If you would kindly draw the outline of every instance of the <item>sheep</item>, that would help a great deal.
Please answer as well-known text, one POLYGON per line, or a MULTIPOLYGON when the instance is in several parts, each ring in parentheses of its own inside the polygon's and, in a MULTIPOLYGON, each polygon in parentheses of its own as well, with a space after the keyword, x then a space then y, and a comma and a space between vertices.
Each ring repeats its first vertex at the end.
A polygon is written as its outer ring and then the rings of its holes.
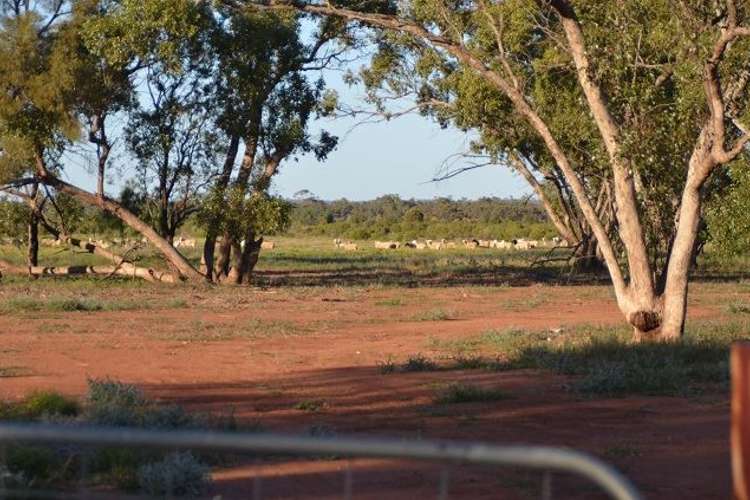
POLYGON ((333 243, 336 248, 340 248, 341 247, 343 243, 341 239, 339 238, 337 238, 333 240, 333 243))
POLYGON ((357 251, 358 249, 358 245, 354 243, 350 242, 346 242, 342 244, 342 248, 347 251, 357 251))
POLYGON ((506 240, 494 240, 490 243, 492 243, 492 248, 500 249, 505 250, 509 250, 514 248, 513 243, 505 241, 506 240))
POLYGON ((426 244, 428 248, 436 250, 440 250, 445 248, 445 245, 444 240, 439 241, 427 240, 426 239, 426 244))
POLYGON ((400 247, 400 243, 399 242, 389 241, 375 241, 373 246, 377 249, 396 249, 400 247))
POLYGON ((451 241, 446 243, 446 248, 453 249, 457 248, 457 246, 456 242, 451 241))
POLYGON ((261 249, 264 249, 271 250, 275 248, 275 242, 271 241, 263 241, 261 244, 261 249))
POLYGON ((478 246, 481 248, 490 248, 491 246, 491 242, 488 240, 478 240, 478 246))
POLYGON ((476 249, 479 245, 479 241, 474 239, 469 240, 465 239, 463 240, 462 241, 463 245, 468 249, 476 249))
POLYGON ((181 235, 174 244, 175 249, 176 248, 195 248, 196 246, 196 240, 192 238, 185 238, 181 235))
POLYGON ((538 242, 536 240, 532 240, 518 239, 520 240, 516 240, 515 248, 518 250, 527 250, 532 249, 537 247, 538 242))

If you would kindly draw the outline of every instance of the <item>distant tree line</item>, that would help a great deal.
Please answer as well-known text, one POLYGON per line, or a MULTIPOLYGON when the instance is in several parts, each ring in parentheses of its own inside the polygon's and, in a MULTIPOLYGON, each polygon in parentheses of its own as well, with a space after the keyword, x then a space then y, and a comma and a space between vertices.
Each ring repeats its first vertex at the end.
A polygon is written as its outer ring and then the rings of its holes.
POLYGON ((296 235, 321 235, 354 239, 376 239, 380 238, 406 240, 418 238, 465 238, 470 237, 508 239, 526 237, 535 238, 552 237, 557 235, 555 228, 548 220, 543 208, 537 201, 490 198, 476 200, 455 200, 444 198, 429 200, 403 200, 393 194, 368 201, 352 201, 346 200, 324 201, 311 198, 294 202, 290 217, 290 233, 296 235))

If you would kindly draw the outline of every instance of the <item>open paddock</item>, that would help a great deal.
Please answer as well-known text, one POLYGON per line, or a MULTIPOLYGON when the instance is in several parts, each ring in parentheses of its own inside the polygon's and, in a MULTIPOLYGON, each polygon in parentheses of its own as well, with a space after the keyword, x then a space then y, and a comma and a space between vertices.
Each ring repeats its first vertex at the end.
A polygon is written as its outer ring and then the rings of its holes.
MULTIPOLYGON (((330 248, 330 241, 275 238, 276 248, 261 254, 256 287, 169 286, 122 278, 29 279, 5 276, 0 284, 0 398, 13 402, 41 389, 81 398, 89 378, 109 378, 135 384, 161 403, 177 403, 192 411, 234 415, 239 422, 275 431, 306 432, 321 428, 334 433, 481 440, 500 444, 525 443, 564 446, 585 450, 617 465, 650 498, 724 498, 729 496, 727 345, 750 332, 750 285, 736 271, 706 268, 691 287, 687 346, 669 354, 658 346, 637 347, 611 341, 628 337, 604 276, 571 276, 560 267, 528 268, 533 253, 453 249, 428 253, 403 250, 345 252, 330 248)), ((335 460, 295 460, 284 462, 243 464, 214 471, 217 493, 242 495, 250 474, 268 475, 268 492, 279 498, 296 498, 311 490, 335 499, 331 483, 338 480, 344 462, 335 460), (290 481, 272 480, 282 475, 297 478, 290 481)), ((425 496, 436 485, 435 471, 393 462, 357 460, 345 462, 356 472, 355 493, 364 498, 425 496)), ((538 495, 538 477, 515 471, 472 471, 459 466, 454 478, 457 498, 521 498, 538 495)), ((584 497, 599 498, 575 480, 561 478, 556 491, 585 492, 584 497)), ((43 262, 55 261, 60 249, 44 249, 43 262)), ((3 246, 4 259, 12 253, 3 246)))

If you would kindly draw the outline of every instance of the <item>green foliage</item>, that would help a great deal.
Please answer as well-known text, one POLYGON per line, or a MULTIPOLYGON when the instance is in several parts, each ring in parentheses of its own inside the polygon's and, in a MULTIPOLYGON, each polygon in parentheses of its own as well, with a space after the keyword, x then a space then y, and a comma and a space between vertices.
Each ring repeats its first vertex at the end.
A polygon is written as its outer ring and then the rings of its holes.
POLYGON ((489 198, 475 201, 440 199, 426 201, 402 200, 392 195, 365 202, 351 202, 347 200, 323 201, 310 198, 293 202, 293 208, 290 215, 290 230, 291 234, 321 235, 354 239, 410 240, 419 238, 446 239, 480 238, 485 239, 511 239, 524 237, 533 239, 550 238, 556 235, 554 228, 546 220, 545 213, 537 203, 489 198))
POLYGON ((21 239, 25 240, 27 236, 26 233, 26 228, 30 215, 30 211, 27 205, 7 200, 0 200, 0 237, 21 239))
POLYGON ((706 212, 707 223, 711 246, 724 258, 745 254, 750 246, 750 187, 750 169, 747 161, 743 159, 734 163, 729 170, 729 178, 730 186, 726 193, 708 206, 706 212))

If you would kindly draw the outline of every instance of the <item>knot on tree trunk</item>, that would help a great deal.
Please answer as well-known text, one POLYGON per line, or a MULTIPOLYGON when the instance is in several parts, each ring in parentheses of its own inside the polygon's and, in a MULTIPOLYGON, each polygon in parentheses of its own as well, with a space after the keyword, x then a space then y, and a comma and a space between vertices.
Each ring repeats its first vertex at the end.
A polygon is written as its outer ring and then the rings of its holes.
POLYGON ((628 321, 636 330, 642 334, 647 334, 656 330, 661 326, 662 321, 662 317, 660 313, 655 311, 647 311, 641 310, 628 314, 628 321))

